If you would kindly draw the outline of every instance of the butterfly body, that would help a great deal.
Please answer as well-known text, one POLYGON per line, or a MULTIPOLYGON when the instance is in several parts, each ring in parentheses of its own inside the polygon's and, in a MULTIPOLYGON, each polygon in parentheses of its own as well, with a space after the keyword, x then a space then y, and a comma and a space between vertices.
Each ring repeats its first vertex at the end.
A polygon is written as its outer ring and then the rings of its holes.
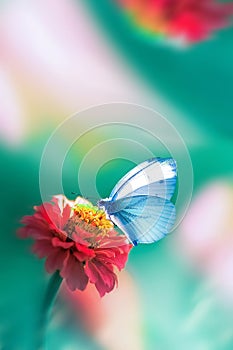
POLYGON ((176 181, 176 162, 171 158, 166 159, 158 158, 153 158, 138 165, 123 177, 116 185, 112 191, 109 198, 102 199, 98 202, 98 206, 104 210, 112 222, 118 226, 125 234, 131 242, 135 245, 139 243, 152 243, 164 237, 169 231, 173 225, 175 220, 175 208, 170 200, 174 192, 176 181))

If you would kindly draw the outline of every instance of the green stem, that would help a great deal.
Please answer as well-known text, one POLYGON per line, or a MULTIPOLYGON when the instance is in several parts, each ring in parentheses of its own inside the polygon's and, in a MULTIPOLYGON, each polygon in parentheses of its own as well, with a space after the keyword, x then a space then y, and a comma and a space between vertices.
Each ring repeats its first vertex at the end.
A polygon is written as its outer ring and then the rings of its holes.
POLYGON ((46 330, 49 319, 50 314, 59 289, 62 282, 62 278, 59 273, 59 271, 56 271, 51 277, 46 290, 41 309, 39 318, 39 322, 37 332, 37 338, 35 350, 44 350, 45 348, 45 340, 46 330))

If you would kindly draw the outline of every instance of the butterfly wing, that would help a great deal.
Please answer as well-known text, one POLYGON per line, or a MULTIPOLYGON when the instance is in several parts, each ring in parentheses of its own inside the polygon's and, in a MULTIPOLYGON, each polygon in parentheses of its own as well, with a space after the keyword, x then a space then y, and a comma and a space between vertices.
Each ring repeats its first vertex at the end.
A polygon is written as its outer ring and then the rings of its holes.
POLYGON ((131 242, 135 245, 139 243, 151 243, 159 240, 165 236, 171 229, 175 221, 175 206, 167 199, 154 196, 139 195, 139 196, 126 197, 118 200, 105 203, 105 208, 110 218, 126 235, 131 242))
POLYGON ((174 159, 170 158, 152 158, 140 164, 134 168, 123 177, 116 185, 111 192, 110 197, 113 201, 121 198, 128 197, 136 195, 144 195, 155 196, 163 198, 170 199, 174 192, 176 184, 177 173, 176 172, 176 163, 174 159))

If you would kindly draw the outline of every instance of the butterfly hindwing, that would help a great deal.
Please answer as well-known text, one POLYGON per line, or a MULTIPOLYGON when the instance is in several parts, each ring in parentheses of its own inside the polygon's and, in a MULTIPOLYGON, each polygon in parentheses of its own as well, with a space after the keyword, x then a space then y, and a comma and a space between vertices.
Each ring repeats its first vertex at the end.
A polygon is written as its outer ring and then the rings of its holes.
POLYGON ((122 198, 115 201, 109 201, 105 208, 112 221, 124 232, 131 242, 135 244, 140 243, 151 243, 159 240, 165 236, 169 232, 175 221, 175 207, 171 202, 164 198, 153 196, 138 195, 136 196, 122 198))
POLYGON ((174 159, 170 158, 153 158, 140 164, 134 168, 123 177, 116 185, 110 195, 111 200, 115 200, 136 195, 140 195, 157 196, 163 198, 170 199, 174 192, 176 184, 176 163, 174 159))

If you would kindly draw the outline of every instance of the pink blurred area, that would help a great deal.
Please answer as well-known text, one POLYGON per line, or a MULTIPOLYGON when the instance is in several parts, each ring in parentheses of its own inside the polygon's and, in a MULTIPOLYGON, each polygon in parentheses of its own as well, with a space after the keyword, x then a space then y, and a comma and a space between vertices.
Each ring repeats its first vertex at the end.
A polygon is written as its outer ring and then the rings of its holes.
POLYGON ((1 48, 0 69, 1 80, 0 87, 0 95, 2 102, 0 107, 1 139, 10 144, 17 144, 30 135, 47 127, 55 125, 70 115, 90 105, 118 100, 124 101, 137 100, 141 92, 135 85, 135 79, 129 73, 115 53, 104 40, 93 20, 80 3, 69 0, 62 0, 58 2, 54 0, 28 1, 19 0, 6 2, 1 6, 0 17, 0 44, 1 48))
POLYGON ((0 139, 3 139, 9 143, 16 144, 20 141, 23 136, 24 132, 24 119, 25 109, 23 105, 23 102, 18 91, 14 77, 7 67, 2 65, 0 68, 0 102, 1 100, 0 109, 0 121, 1 125, 0 132, 0 139))
POLYGON ((117 288, 103 298, 100 298, 93 285, 89 284, 86 290, 83 292, 78 291, 72 292, 63 284, 61 295, 72 309, 76 316, 77 322, 81 321, 84 328, 105 350, 121 350, 130 349, 139 350, 144 349, 142 342, 142 321, 140 306, 140 300, 135 282, 127 271, 123 271, 118 275, 119 283, 119 288, 117 288))
POLYGON ((186 258, 187 262, 192 264, 216 289, 223 298, 230 301, 233 305, 233 214, 233 186, 222 180, 217 182, 211 183, 201 190, 194 200, 184 220, 178 235, 180 248, 186 258))

